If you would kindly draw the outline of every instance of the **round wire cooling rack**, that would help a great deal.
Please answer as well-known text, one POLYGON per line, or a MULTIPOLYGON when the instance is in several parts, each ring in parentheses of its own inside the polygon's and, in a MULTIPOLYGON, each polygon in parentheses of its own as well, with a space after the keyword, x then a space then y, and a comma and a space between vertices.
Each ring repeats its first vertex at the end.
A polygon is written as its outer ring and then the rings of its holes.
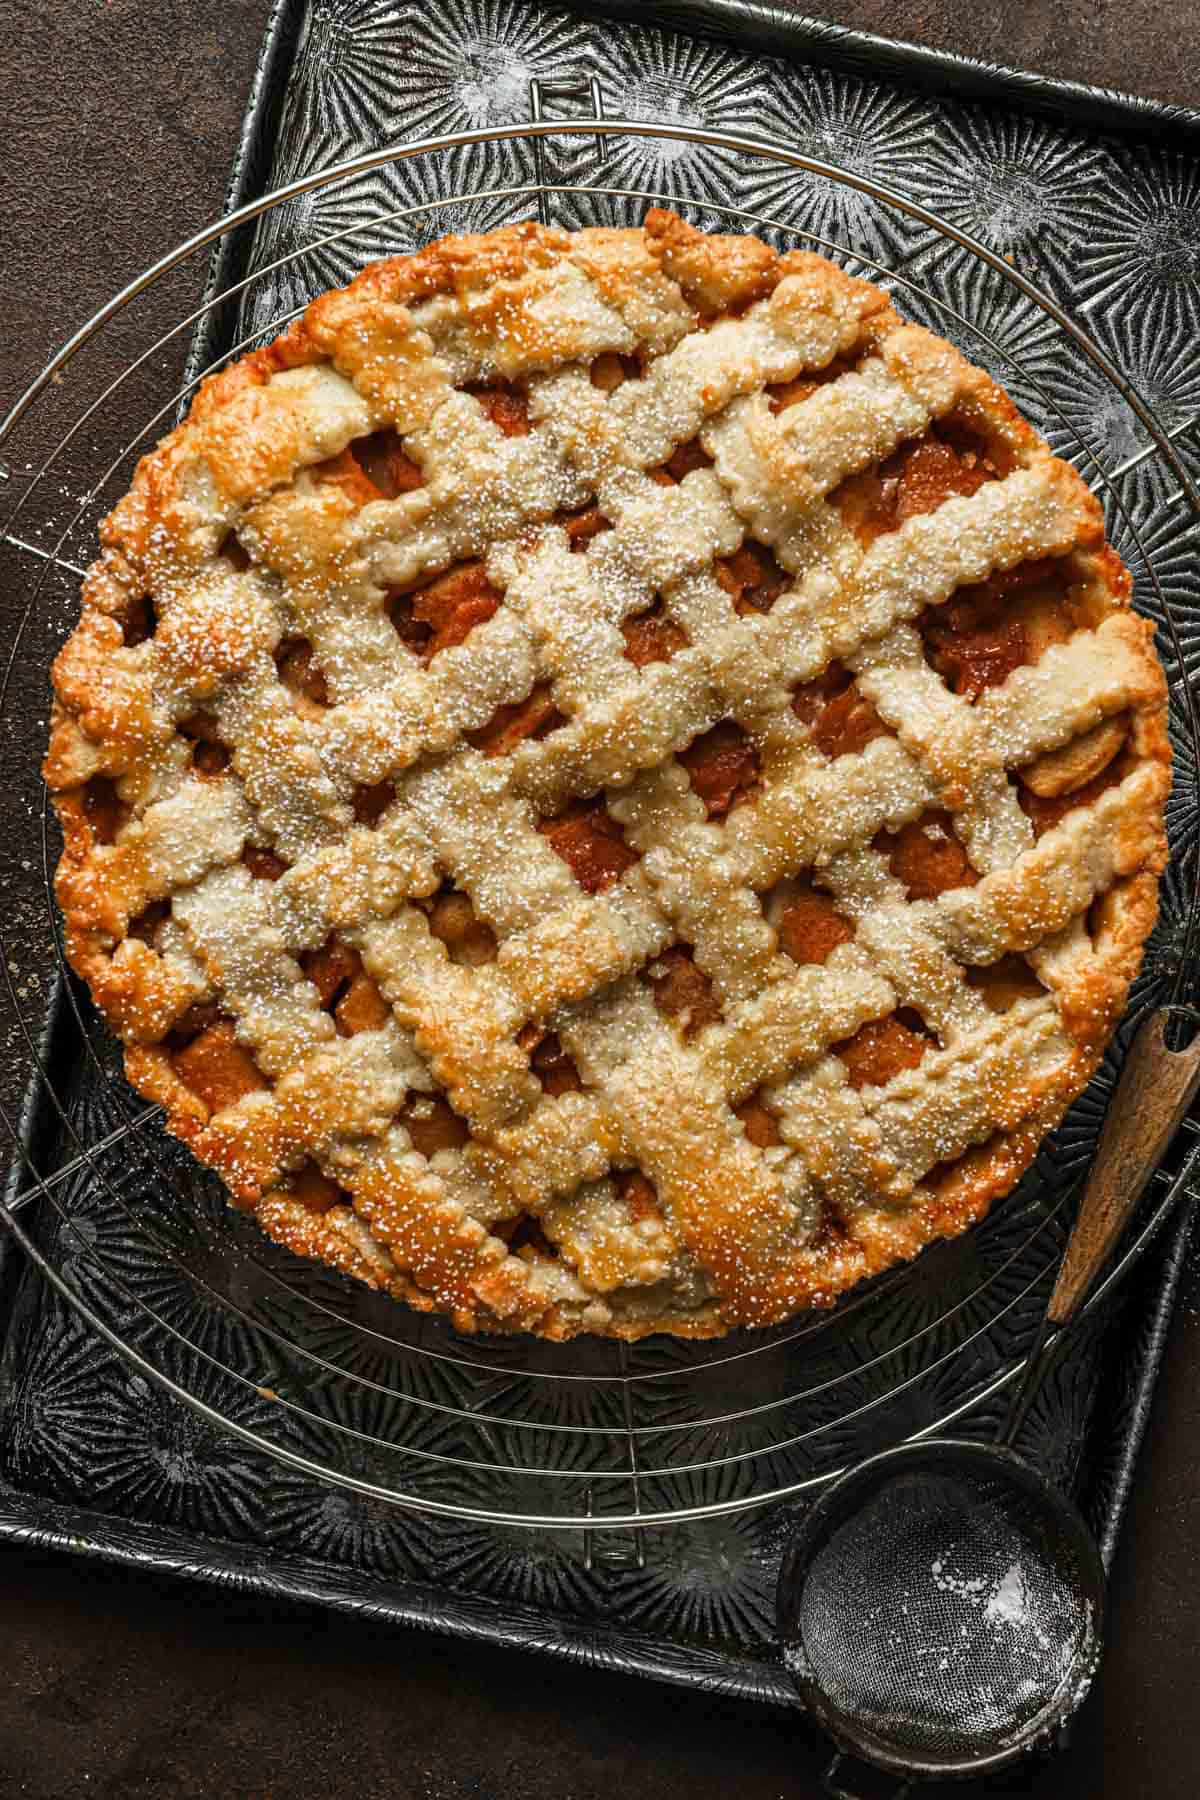
MULTIPOLYGON (((23 743, 18 777, 31 817, 29 851, 44 873, 45 934, 59 974, 48 1020, 27 977, 38 955, 0 932, 12 1036, 33 1078, 3 1221, 53 1291, 130 1365, 237 1440, 362 1498, 478 1524, 578 1531, 642 1560, 645 1528, 730 1514, 805 1493, 868 1453, 915 1434, 982 1428, 1020 1368, 1065 1242, 1077 1174, 1088 1162, 1130 1020, 1099 1078, 1044 1148, 1031 1175, 975 1229, 853 1293, 829 1313, 700 1346, 660 1337, 632 1347, 596 1340, 472 1339, 282 1252, 226 1204, 220 1185, 163 1132, 159 1116, 122 1083, 116 1052, 66 971, 50 882, 56 850, 34 742, 12 696, 45 692, 49 659, 74 620, 78 574, 91 559, 96 521, 126 487, 134 460, 171 423, 202 377, 283 330, 307 298, 375 253, 536 213, 561 224, 624 223, 655 202, 833 256, 894 288, 903 310, 944 332, 990 368, 1107 501, 1110 536, 1140 577, 1139 598, 1160 622, 1172 692, 1172 730, 1189 779, 1200 766, 1200 716, 1155 524, 1169 508, 1200 518, 1200 499, 1168 436, 1124 374, 1054 301, 984 245, 883 184, 768 140, 682 126, 605 119, 595 83, 532 84, 530 122, 394 146, 306 176, 230 214, 154 264, 75 334, 24 393, 0 429, 0 445, 31 467, 2 529, 25 599, 0 687, 0 726, 23 743), (789 214, 786 184, 774 183, 769 209, 733 176, 765 166, 853 189, 954 248, 925 278, 804 229, 803 195, 789 214), (660 193, 580 175, 581 141, 605 148, 628 135, 714 149, 740 206, 709 191, 660 193), (1146 448, 1114 468, 1075 421, 1072 400, 1083 377, 1106 384, 1144 431, 1146 448), (297 202, 336 188, 347 223, 326 232, 296 225, 297 202), (580 94, 596 116, 547 121, 543 102, 580 94), (216 249, 219 279, 197 300, 197 259, 216 249), (421 195, 386 180, 418 164, 432 172, 421 195), (479 183, 477 154, 485 151, 510 179, 479 183), (190 338, 192 355, 182 387, 173 373, 190 338), (568 167, 547 170, 551 149, 568 167)), ((1195 821, 1177 806, 1160 949, 1149 957, 1131 1009, 1177 996, 1200 932, 1195 821)), ((1161 1174, 1145 1216, 1090 1304, 1093 1311, 1143 1251, 1193 1173, 1191 1150, 1161 1174)))

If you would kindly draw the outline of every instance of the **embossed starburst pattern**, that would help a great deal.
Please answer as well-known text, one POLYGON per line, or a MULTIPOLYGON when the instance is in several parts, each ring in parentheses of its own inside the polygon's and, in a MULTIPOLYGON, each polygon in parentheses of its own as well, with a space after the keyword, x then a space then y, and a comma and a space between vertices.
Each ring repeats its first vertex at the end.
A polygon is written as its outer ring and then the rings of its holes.
MULTIPOLYGON (((631 27, 618 27, 597 36, 594 46, 603 92, 620 97, 620 111, 628 118, 669 127, 737 131, 743 129, 756 101, 757 77, 752 61, 685 38, 643 33, 631 27)), ((718 192, 745 180, 744 167, 735 154, 675 137, 626 137, 608 142, 602 176, 619 184, 675 195, 715 183, 718 192)), ((577 150, 577 166, 591 150, 577 150)))
MULTIPOLYGON (((1108 152, 1069 133, 1059 132, 1032 120, 946 106, 937 118, 912 179, 912 192, 932 210, 995 252, 1020 259, 1021 266, 1043 272, 1060 268, 1066 247, 1078 236, 1080 224, 1114 183, 1114 170, 1108 152)), ((970 256, 946 236, 926 232, 919 259, 926 266, 970 256)))
POLYGON ((582 27, 561 8, 511 5, 505 0, 448 0, 436 7, 406 5, 402 66, 402 96, 390 122, 403 136, 414 137, 521 122, 529 117, 529 83, 535 76, 553 77, 582 54, 587 40, 582 27))
POLYGON ((1137 147, 1116 151, 1112 178, 1090 196, 1085 229, 1080 232, 1073 267, 1072 289, 1076 304, 1091 318, 1122 314, 1139 319, 1146 341, 1188 327, 1194 332, 1200 319, 1200 171, 1192 159, 1137 147))
MULTIPOLYGON (((927 108, 919 102, 821 69, 788 69, 771 86, 765 104, 756 110, 755 128, 849 175, 884 183, 902 193, 911 193, 926 159, 931 133, 927 108)), ((803 171, 780 169, 758 163, 746 175, 755 208, 842 250, 851 263, 866 256, 896 265, 920 243, 920 229, 900 211, 845 182, 803 171)))
POLYGON ((335 139, 352 135, 358 130, 365 110, 386 121, 398 104, 402 90, 400 46, 405 19, 410 9, 399 0, 314 0, 307 16, 302 52, 288 95, 289 113, 304 120, 308 133, 335 139))

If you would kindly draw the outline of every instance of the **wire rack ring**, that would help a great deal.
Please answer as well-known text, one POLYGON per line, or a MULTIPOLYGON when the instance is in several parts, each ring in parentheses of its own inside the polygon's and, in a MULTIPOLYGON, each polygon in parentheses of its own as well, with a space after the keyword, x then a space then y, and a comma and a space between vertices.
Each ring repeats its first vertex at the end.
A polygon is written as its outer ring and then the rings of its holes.
MULTIPOLYGON (((26 769, 45 884, 47 932, 60 973, 48 1028, 26 1004, 19 954, 4 954, 3 988, 34 1083, 3 1219, 26 1256, 65 1303, 132 1368, 234 1442, 269 1454, 300 1479, 332 1483, 360 1499, 476 1524, 583 1533, 586 1563, 642 1561, 645 1529, 723 1519, 809 1492, 873 1447, 986 1417, 1017 1373, 1065 1236, 1073 1183, 1102 1106, 1103 1081, 1018 1190, 969 1235, 854 1293, 830 1314, 707 1346, 471 1340, 292 1260, 225 1210, 219 1188, 164 1136, 158 1114, 122 1087, 107 1044, 66 972, 48 880, 55 850, 46 795, 26 769), (54 1122, 54 1147, 33 1141, 33 1119, 54 1122)), ((301 306, 251 306, 319 256, 355 260, 355 241, 387 230, 440 236, 448 211, 604 223, 657 202, 831 253, 899 289, 901 304, 971 338, 979 357, 1019 370, 1047 428, 1099 489, 1136 556, 1180 674, 1171 687, 1177 726, 1200 762, 1200 722, 1171 605, 1122 484, 1156 456, 1174 484, 1163 504, 1200 514, 1200 499, 1171 439, 1124 373, 1055 302, 990 248, 887 185, 764 138, 606 116, 594 77, 531 85, 529 122, 395 145, 307 175, 232 212, 153 264, 74 334, 19 399, 0 428, 0 447, 33 444, 32 472, 3 525, 2 544, 33 571, 0 688, 0 716, 26 679, 44 684, 48 649, 69 623, 75 576, 88 561, 95 518, 122 491, 133 457, 171 423, 203 376, 284 328, 301 306), (1024 370, 995 332, 992 315, 862 252, 811 232, 776 189, 771 211, 718 199, 706 182, 693 194, 547 174, 549 150, 570 160, 585 137, 597 156, 629 136, 683 144, 847 187, 922 224, 1049 322, 1071 358, 1107 382, 1145 430, 1147 448, 1110 470, 1037 371, 1024 370), (350 222, 263 259, 264 227, 311 194, 354 186, 421 160, 436 167, 433 196, 351 213, 350 222), (65 381, 139 302, 150 307, 149 341, 116 373, 89 370, 82 411, 65 381), (507 180, 440 189, 454 156, 500 155, 507 180), (161 367, 191 334, 185 382, 162 397, 161 367), (58 521, 55 482, 65 473, 87 486, 66 523, 58 521), (204 251, 215 253, 208 291, 193 305, 186 278, 204 251), (590 116, 546 119, 546 101, 583 100, 590 116), (113 454, 113 421, 134 412, 138 424, 113 454), (157 301, 172 285, 183 293, 181 318, 157 301)), ((1161 1174, 1150 1211, 1091 1304, 1094 1310, 1146 1248, 1193 1169, 1194 1153, 1161 1174)), ((1195 943, 1200 891, 1184 872, 1183 952, 1195 943)), ((1169 988, 1175 999, 1188 957, 1181 954, 1169 988)))

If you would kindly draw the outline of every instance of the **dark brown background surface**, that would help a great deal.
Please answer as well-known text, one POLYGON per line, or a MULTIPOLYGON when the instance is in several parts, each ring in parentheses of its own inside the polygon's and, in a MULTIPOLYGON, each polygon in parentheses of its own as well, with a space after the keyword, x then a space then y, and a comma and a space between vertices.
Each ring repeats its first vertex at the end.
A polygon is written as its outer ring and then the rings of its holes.
MULTIPOLYGON (((788 1800, 817 1794, 820 1758, 795 1721, 645 1685, 259 1603, 72 1560, 0 1550, 0 1800, 136 1800, 205 1795, 258 1800, 398 1796, 415 1800, 708 1800, 788 1800)), ((42 0, 0 0, 5 266, 0 300, 1 408, 74 326, 140 268, 218 213, 269 0, 42 0)), ((1066 1758, 973 1791, 1100 1800, 1190 1800, 1200 1793, 1200 1388, 1200 1252, 1186 1280, 1115 1578, 1107 1666, 1066 1758)), ((824 18, 1001 62, 1192 104, 1200 103, 1200 0, 826 0, 824 18)), ((16 838, 1 804, 0 872, 9 925, 43 931, 30 872, 6 848, 16 838)), ((12 1099, 12 1074, 0 1066, 0 1096, 12 1099)))

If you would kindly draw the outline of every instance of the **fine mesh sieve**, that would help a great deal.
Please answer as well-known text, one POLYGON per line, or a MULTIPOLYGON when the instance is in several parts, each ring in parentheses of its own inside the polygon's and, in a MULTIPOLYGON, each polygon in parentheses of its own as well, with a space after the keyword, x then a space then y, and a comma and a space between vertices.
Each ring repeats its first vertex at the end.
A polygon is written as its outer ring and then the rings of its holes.
POLYGON ((1046 1740, 1085 1695, 1101 1653, 1104 1576, 1099 1554, 1073 1505, 1012 1453, 1002 1448, 943 1440, 900 1447, 862 1465, 815 1507, 780 1576, 780 1610, 785 1659, 806 1704, 840 1744, 884 1768, 930 1777, 980 1772, 1046 1740))

